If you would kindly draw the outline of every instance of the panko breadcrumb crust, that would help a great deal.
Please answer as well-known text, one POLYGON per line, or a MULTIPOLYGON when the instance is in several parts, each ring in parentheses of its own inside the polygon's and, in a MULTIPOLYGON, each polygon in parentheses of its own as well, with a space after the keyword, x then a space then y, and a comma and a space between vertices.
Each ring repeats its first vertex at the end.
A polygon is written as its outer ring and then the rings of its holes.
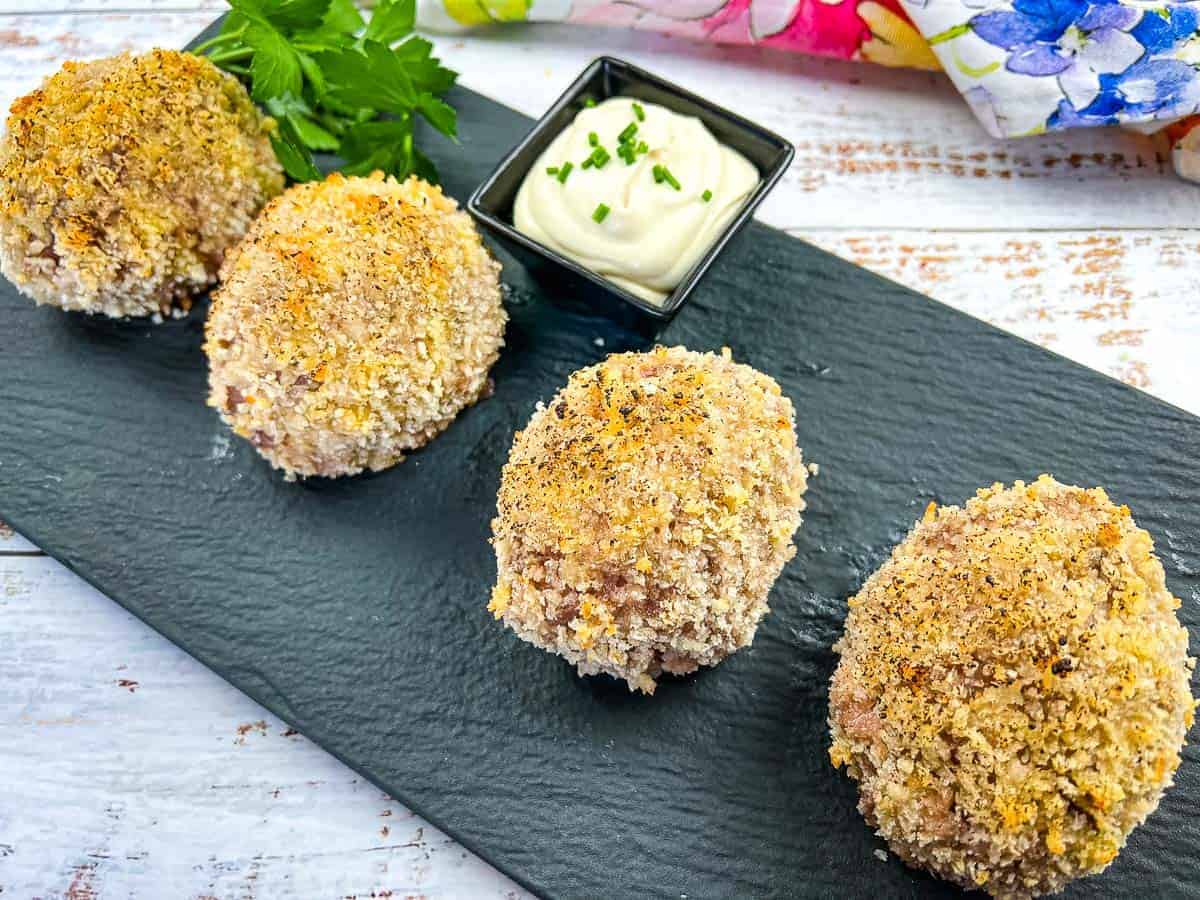
POLYGON ((1064 486, 1045 474, 1033 483, 983 488, 962 508, 933 506, 852 600, 830 693, 831 761, 860 782, 860 810, 899 857, 966 888, 978 887, 997 897, 1025 897, 1058 891, 1074 878, 1102 871, 1114 860, 1131 830, 1154 810, 1180 762, 1180 751, 1194 715, 1187 633, 1174 614, 1181 602, 1169 593, 1149 534, 1135 525, 1127 507, 1113 505, 1103 490, 1064 486))
POLYGON ((377 172, 368 177, 329 176, 325 181, 295 185, 270 203, 226 261, 207 321, 205 349, 210 361, 210 407, 288 476, 338 476, 389 467, 447 427, 464 407, 476 401, 488 385, 488 371, 498 357, 507 318, 500 299, 499 266, 484 247, 470 218, 437 188, 413 177, 402 183, 377 172))
POLYGON ((13 102, 0 149, 0 272, 38 303, 113 316, 136 316, 169 312, 175 302, 186 308, 191 295, 212 285, 226 250, 243 236, 257 211, 283 188, 283 175, 268 138, 274 122, 257 111, 240 82, 205 59, 171 50, 154 50, 141 55, 125 54, 88 63, 68 62, 37 90, 13 102))
POLYGON ((572 375, 567 386, 518 433, 503 473, 493 531, 499 574, 488 609, 525 640, 567 658, 583 674, 606 673, 625 680, 631 689, 652 693, 661 671, 679 674, 717 663, 752 640, 759 621, 768 610, 767 595, 783 566, 796 552, 791 538, 801 522, 807 473, 795 435, 793 407, 772 378, 722 356, 659 347, 650 352, 618 354, 572 375))

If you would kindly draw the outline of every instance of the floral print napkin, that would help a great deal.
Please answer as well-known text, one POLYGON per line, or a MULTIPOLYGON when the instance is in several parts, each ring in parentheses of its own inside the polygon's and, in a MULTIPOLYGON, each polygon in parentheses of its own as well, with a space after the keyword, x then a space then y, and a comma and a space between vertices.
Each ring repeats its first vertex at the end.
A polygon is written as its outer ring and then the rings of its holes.
POLYGON ((900 0, 572 0, 419 0, 419 24, 434 30, 516 21, 563 22, 637 28, 726 43, 759 44, 792 51, 848 59, 861 59, 885 65, 937 69, 938 63, 928 45, 904 13, 900 0))
POLYGON ((1016 137, 1072 127, 1123 124, 1153 129, 1169 123, 1177 172, 1191 180, 1200 180, 1200 118, 1179 121, 1200 111, 1200 0, 1173 3, 1168 0, 419 0, 421 25, 437 30, 506 21, 558 21, 650 29, 703 40, 758 44, 806 53, 905 67, 944 68, 986 129, 995 137, 1016 137))
POLYGON ((1200 110, 1200 84, 1195 63, 1200 62, 1200 2, 1171 3, 1118 0, 905 0, 905 8, 928 40, 945 69, 989 132, 998 137, 1012 137, 1071 127, 1179 119, 1200 110))

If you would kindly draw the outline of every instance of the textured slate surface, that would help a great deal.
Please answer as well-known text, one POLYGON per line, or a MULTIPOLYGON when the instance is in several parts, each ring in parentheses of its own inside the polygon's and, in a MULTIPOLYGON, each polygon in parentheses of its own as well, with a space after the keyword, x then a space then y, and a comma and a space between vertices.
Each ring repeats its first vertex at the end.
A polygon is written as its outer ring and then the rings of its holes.
MULTIPOLYGON (((1051 471, 1063 480, 1104 485, 1152 532, 1193 636, 1200 624, 1199 420, 771 230, 754 224, 735 242, 661 340, 706 350, 729 344, 737 357, 774 375, 796 403, 805 456, 820 463, 796 557, 781 578, 754 646, 711 672, 663 683, 654 699, 630 695, 615 681, 578 679, 564 663, 517 641, 484 611, 495 565, 486 541, 498 476, 514 432, 575 368, 645 341, 600 319, 558 306, 503 255, 512 319, 493 397, 464 414, 444 436, 390 472, 349 480, 286 485, 203 405, 206 375, 200 348, 203 310, 162 326, 94 320, 34 306, 0 283, 0 517, 340 758, 533 889, 549 896, 924 896, 950 892, 932 879, 871 855, 879 844, 855 812, 855 789, 826 762, 825 691, 847 598, 931 500, 959 502, 981 484, 1051 471)), ((1165 803, 1108 873, 1075 889, 1076 896, 1196 896, 1200 848, 1200 754, 1193 746, 1165 803)), ((527 121, 490 101, 459 91, 464 144, 437 152, 449 193, 462 200, 527 126, 527 121)))

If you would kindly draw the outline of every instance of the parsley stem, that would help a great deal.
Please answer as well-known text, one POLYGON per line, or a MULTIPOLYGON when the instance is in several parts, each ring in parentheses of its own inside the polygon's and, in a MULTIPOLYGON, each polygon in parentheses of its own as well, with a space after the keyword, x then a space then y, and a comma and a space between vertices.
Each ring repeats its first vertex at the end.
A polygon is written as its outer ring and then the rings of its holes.
POLYGON ((292 42, 294 48, 306 53, 320 53, 329 49, 328 45, 316 42, 309 42, 297 40, 292 42))
POLYGON ((246 27, 245 25, 235 31, 217 35, 216 37, 202 43, 189 52, 196 54, 200 54, 205 52, 208 48, 216 46, 223 43, 240 39, 246 27))
POLYGON ((207 55, 207 58, 216 65, 221 65, 224 63, 248 59, 254 55, 255 51, 253 48, 246 47, 243 48, 220 51, 207 55))

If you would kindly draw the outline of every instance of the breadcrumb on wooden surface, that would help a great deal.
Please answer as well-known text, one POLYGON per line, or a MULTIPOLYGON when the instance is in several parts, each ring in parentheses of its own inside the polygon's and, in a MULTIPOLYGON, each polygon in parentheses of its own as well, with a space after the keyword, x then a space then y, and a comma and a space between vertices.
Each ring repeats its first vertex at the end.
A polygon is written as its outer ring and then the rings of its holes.
POLYGON ((980 888, 997 897, 1026 897, 1058 891, 1074 878, 1102 871, 1115 859, 1130 832, 1154 810, 1180 763, 1180 751, 1194 717, 1188 640, 1148 532, 1136 526, 1127 507, 1114 505, 1103 490, 1065 486, 1045 474, 1034 482, 984 488, 963 507, 933 505, 850 603, 830 693, 831 761, 860 782, 860 810, 899 857, 966 888, 980 888))
POLYGON ((488 391, 488 371, 499 355, 507 317, 500 300, 499 265, 484 247, 470 218, 437 188, 413 177, 402 183, 377 172, 369 177, 330 176, 324 181, 296 185, 270 203, 222 268, 222 285, 214 296, 207 324, 205 349, 210 359, 210 403, 228 424, 288 476, 336 476, 389 467, 447 427, 462 409, 488 391))
POLYGON ((14 101, 0 148, 0 272, 37 302, 113 316, 169 314, 175 304, 189 305, 192 295, 212 285, 226 250, 243 236, 257 211, 283 188, 283 173, 268 139, 275 122, 257 111, 240 82, 205 59, 177 51, 157 49, 141 55, 124 54, 91 62, 68 62, 37 90, 14 101))
POLYGON ((499 576, 488 608, 526 641, 566 657, 583 674, 606 673, 625 680, 631 689, 652 693, 661 672, 681 674, 716 663, 750 642, 767 607, 767 595, 786 561, 794 555, 793 534, 800 525, 807 474, 795 436, 793 407, 772 378, 723 356, 659 347, 650 352, 618 354, 576 373, 550 403, 537 409, 525 431, 519 432, 504 470, 493 529, 499 576))

